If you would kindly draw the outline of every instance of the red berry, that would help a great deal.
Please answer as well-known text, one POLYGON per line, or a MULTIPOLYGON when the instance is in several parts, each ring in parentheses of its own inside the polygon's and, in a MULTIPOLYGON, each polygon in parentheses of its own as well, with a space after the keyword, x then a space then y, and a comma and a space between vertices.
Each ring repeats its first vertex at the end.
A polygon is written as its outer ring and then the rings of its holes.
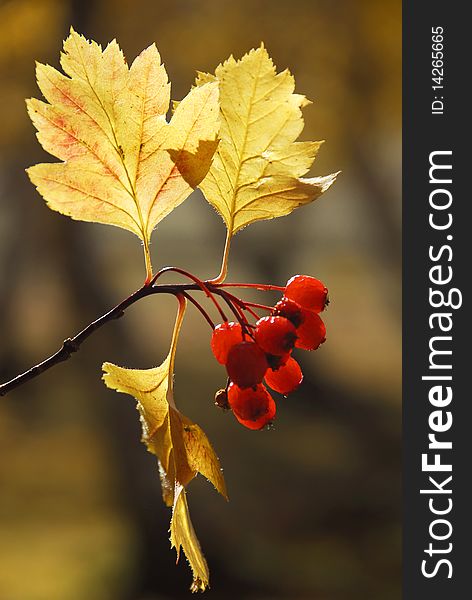
POLYGON ((295 344, 296 347, 306 350, 315 350, 326 340, 326 328, 319 315, 308 310, 302 310, 303 320, 301 324, 297 329, 297 335, 298 337, 295 344))
POLYGON ((226 364, 229 351, 236 344, 243 340, 243 335, 241 325, 235 322, 225 322, 216 326, 213 332, 211 340, 211 348, 214 355, 218 362, 222 364, 226 364))
POLYGON ((274 419, 276 411, 276 406, 272 397, 264 386, 260 384, 252 388, 242 389, 232 382, 228 388, 228 401, 232 409, 235 416, 239 422, 248 428, 256 430, 261 429, 267 424, 274 419))
POLYGON ((290 357, 285 365, 281 366, 277 371, 268 370, 265 377, 265 381, 270 388, 279 393, 285 395, 295 390, 299 386, 303 379, 303 375, 300 367, 296 360, 290 357))
POLYGON ((301 305, 301 307, 318 313, 324 310, 327 300, 328 291, 322 282, 310 276, 302 275, 296 275, 287 282, 285 290, 285 296, 301 305))
POLYGON ((229 351, 226 366, 227 371, 230 379, 241 388, 249 388, 261 383, 269 366, 264 351, 255 343, 251 341, 244 341, 233 346, 229 351))
POLYGON ((266 352, 273 355, 280 356, 285 354, 290 351, 294 347, 297 336, 295 326, 287 318, 280 316, 270 316, 259 319, 256 324, 255 335, 255 342, 266 352))
POLYGON ((286 318, 293 323, 296 328, 300 325, 303 319, 302 312, 302 307, 295 301, 283 296, 281 300, 276 304, 273 310, 273 314, 276 316, 281 316, 286 318))
POLYGON ((268 362, 270 369, 274 370, 274 371, 278 369, 282 366, 286 364, 291 355, 291 351, 281 356, 279 356, 270 354, 266 354, 266 358, 268 362))

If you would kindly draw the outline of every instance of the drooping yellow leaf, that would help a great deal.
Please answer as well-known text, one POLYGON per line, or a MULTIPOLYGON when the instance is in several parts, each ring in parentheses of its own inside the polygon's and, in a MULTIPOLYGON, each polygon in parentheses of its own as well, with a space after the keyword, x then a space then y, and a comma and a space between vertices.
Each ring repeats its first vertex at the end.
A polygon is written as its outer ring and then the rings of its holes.
POLYGON ((113 41, 102 51, 101 46, 72 31, 64 43, 61 65, 65 75, 48 65, 37 64, 37 81, 46 102, 35 99, 27 100, 28 113, 38 131, 37 136, 45 150, 64 162, 38 164, 28 169, 29 176, 50 207, 75 219, 111 224, 130 230, 143 240, 146 253, 153 227, 185 199, 206 174, 217 144, 218 118, 218 91, 216 83, 193 89, 181 103, 169 123, 165 120, 170 100, 170 84, 154 43, 142 52, 129 68, 117 43, 113 41))
POLYGON ((190 520, 184 487, 199 473, 206 477, 227 500, 226 484, 217 457, 208 439, 200 427, 179 412, 175 405, 172 395, 171 353, 159 367, 145 370, 126 369, 109 363, 103 365, 105 384, 111 389, 132 395, 136 399, 142 426, 142 440, 149 451, 156 455, 159 463, 163 498, 166 504, 173 507, 173 515, 171 525, 171 541, 178 554, 181 545, 193 570, 195 590, 205 588, 208 583, 208 569, 190 520))
POLYGON ((287 215, 296 208, 314 200, 330 187, 337 174, 321 177, 303 178, 311 166, 322 142, 295 142, 303 128, 302 108, 310 103, 305 97, 294 93, 295 82, 293 76, 286 70, 278 74, 265 48, 261 45, 258 49, 252 50, 237 62, 232 56, 216 69, 215 76, 199 72, 197 86, 211 84, 214 80, 219 82, 221 119, 220 142, 210 169, 200 186, 207 199, 221 215, 228 229, 229 236, 254 221, 287 215))
POLYGON ((156 455, 166 473, 172 472, 176 481, 185 486, 199 473, 206 477, 223 496, 227 498, 226 487, 218 459, 208 439, 202 429, 178 411, 172 398, 169 382, 171 375, 169 370, 170 356, 158 367, 144 370, 122 368, 111 363, 104 363, 103 367, 105 384, 112 389, 131 395, 136 399, 141 421, 143 434, 142 439, 149 451, 156 455))
POLYGON ((177 557, 179 557, 181 546, 191 566, 194 577, 191 589, 192 592, 203 591, 206 589, 209 579, 209 571, 207 563, 203 554, 197 537, 190 518, 185 489, 179 485, 176 491, 170 529, 170 539, 172 547, 176 547, 177 557))

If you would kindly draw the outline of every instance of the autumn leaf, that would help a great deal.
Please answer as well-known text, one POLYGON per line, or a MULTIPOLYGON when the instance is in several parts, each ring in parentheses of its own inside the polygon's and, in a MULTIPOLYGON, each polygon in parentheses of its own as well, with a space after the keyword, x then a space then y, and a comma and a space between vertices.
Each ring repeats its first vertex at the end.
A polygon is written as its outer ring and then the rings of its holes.
POLYGON ((313 201, 329 188, 336 178, 336 174, 323 177, 303 178, 311 166, 322 142, 295 142, 304 126, 301 109, 310 103, 304 96, 294 93, 295 82, 293 76, 286 70, 278 74, 265 48, 262 44, 258 49, 252 50, 237 62, 232 56, 216 69, 215 75, 200 73, 197 79, 197 87, 207 85, 215 81, 219 83, 221 120, 220 141, 211 168, 200 186, 207 199, 218 211, 226 224, 229 237, 245 226, 255 221, 287 215, 298 207, 313 201))
POLYGON ((192 568, 194 578, 191 588, 191 592, 204 591, 208 585, 209 575, 209 571, 207 563, 204 557, 190 518, 186 496, 185 488, 179 484, 176 489, 170 529, 170 539, 172 547, 176 548, 178 560, 181 546, 192 568))
POLYGON ((144 370, 126 369, 110 363, 103 364, 105 384, 111 389, 132 395, 136 399, 142 425, 142 440, 149 451, 156 455, 159 465, 164 503, 173 507, 171 526, 171 544, 176 547, 177 555, 182 547, 193 571, 194 579, 192 589, 203 590, 208 584, 209 575, 208 568, 190 519, 184 487, 199 473, 206 477, 227 500, 227 493, 225 483, 218 459, 208 439, 201 428, 178 411, 173 400, 172 386, 172 350, 160 367, 144 370))
POLYGON ((101 46, 72 31, 64 43, 61 65, 65 75, 48 65, 37 64, 37 82, 46 102, 35 99, 27 100, 28 113, 38 131, 37 136, 44 149, 63 162, 38 164, 28 169, 28 175, 50 208, 75 219, 111 224, 132 231, 143 241, 149 279, 151 274, 149 247, 151 234, 156 225, 186 198, 207 173, 217 144, 218 118, 218 87, 216 82, 193 89, 178 106, 169 123, 166 119, 170 101, 170 85, 155 44, 142 51, 129 68, 116 41, 112 41, 102 52, 101 46))

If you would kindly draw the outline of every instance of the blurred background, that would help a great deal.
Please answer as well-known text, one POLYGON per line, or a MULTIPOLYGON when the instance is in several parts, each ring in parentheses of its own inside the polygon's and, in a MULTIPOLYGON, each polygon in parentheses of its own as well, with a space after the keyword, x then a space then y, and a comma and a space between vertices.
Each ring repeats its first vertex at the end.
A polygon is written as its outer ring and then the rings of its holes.
MULTIPOLYGON (((293 396, 279 401, 275 430, 253 433, 213 406, 214 391, 225 384, 225 376, 210 353, 208 327, 191 306, 187 314, 176 363, 176 399, 181 410, 205 429, 223 465, 230 496, 229 505, 201 478, 190 484, 189 503, 193 522, 212 571, 208 598, 322 600, 395 599, 400 597, 400 372, 401 8, 400 0, 258 0, 175 0, 171 3, 158 0, 14 0, 0 3, 0 82, 2 93, 0 144, 0 371, 3 381, 50 355, 66 339, 141 285, 144 276, 141 245, 133 235, 113 227, 75 222, 50 211, 25 176, 25 167, 52 159, 41 150, 25 111, 24 97, 39 96, 34 74, 34 60, 58 66, 59 53, 70 26, 103 45, 116 36, 129 61, 155 40, 168 70, 174 99, 181 99, 190 88, 196 69, 211 71, 232 53, 237 57, 264 41, 279 70, 289 67, 296 77, 297 89, 315 102, 305 110, 306 125, 301 140, 325 139, 311 175, 324 175, 342 169, 338 182, 318 202, 281 219, 254 224, 235 237, 230 260, 230 280, 284 284, 293 273, 312 273, 328 285, 332 302, 325 316, 329 339, 318 352, 299 354, 306 381, 293 396)), ((173 298, 154 297, 131 307, 125 318, 98 331, 73 358, 0 400, 0 600, 152 600, 188 597, 191 574, 183 557, 177 567, 168 539, 170 512, 162 503, 155 459, 140 443, 140 427, 132 398, 107 390, 100 380, 103 360, 139 369, 157 365, 167 353, 175 308, 173 298)), ((219 218, 197 191, 158 227, 152 245, 154 268, 173 263, 204 278, 217 274, 225 232, 219 218)))

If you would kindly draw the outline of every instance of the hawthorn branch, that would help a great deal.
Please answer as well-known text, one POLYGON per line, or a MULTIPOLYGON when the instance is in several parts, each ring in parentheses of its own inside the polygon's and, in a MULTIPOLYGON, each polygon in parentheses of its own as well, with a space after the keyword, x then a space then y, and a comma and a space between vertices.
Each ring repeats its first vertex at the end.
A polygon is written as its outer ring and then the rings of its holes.
MULTIPOLYGON (((113 308, 92 322, 74 336, 66 339, 59 350, 41 362, 10 380, 0 385, 0 396, 4 396, 14 389, 37 377, 54 366, 69 359, 72 355, 78 351, 85 340, 107 323, 120 318, 124 315, 126 309, 138 301, 150 295, 165 293, 176 295, 181 293, 185 293, 190 290, 200 289, 197 284, 176 284, 174 285, 145 285, 132 294, 113 308)), ((220 290, 214 290, 218 295, 222 295, 220 290)))
POLYGON ((262 305, 244 302, 223 288, 228 287, 252 287, 263 291, 275 289, 280 290, 285 289, 278 286, 259 284, 233 284, 219 283, 211 281, 202 281, 185 271, 170 266, 158 273, 151 282, 144 285, 113 308, 92 322, 74 336, 66 339, 59 350, 41 362, 10 380, 0 385, 0 396, 4 396, 14 389, 37 377, 54 366, 71 358, 72 355, 78 351, 85 340, 107 323, 122 317, 127 309, 136 302, 150 295, 165 293, 189 300, 201 313, 209 325, 214 328, 214 324, 207 312, 188 292, 193 291, 203 291, 213 302, 224 321, 228 320, 218 303, 213 296, 217 295, 223 299, 232 311, 244 330, 246 329, 246 321, 241 309, 247 309, 257 318, 257 314, 249 308, 251 306, 269 308, 262 305), (155 283, 159 275, 167 271, 173 271, 188 276, 193 283, 181 284, 159 284, 155 283))

